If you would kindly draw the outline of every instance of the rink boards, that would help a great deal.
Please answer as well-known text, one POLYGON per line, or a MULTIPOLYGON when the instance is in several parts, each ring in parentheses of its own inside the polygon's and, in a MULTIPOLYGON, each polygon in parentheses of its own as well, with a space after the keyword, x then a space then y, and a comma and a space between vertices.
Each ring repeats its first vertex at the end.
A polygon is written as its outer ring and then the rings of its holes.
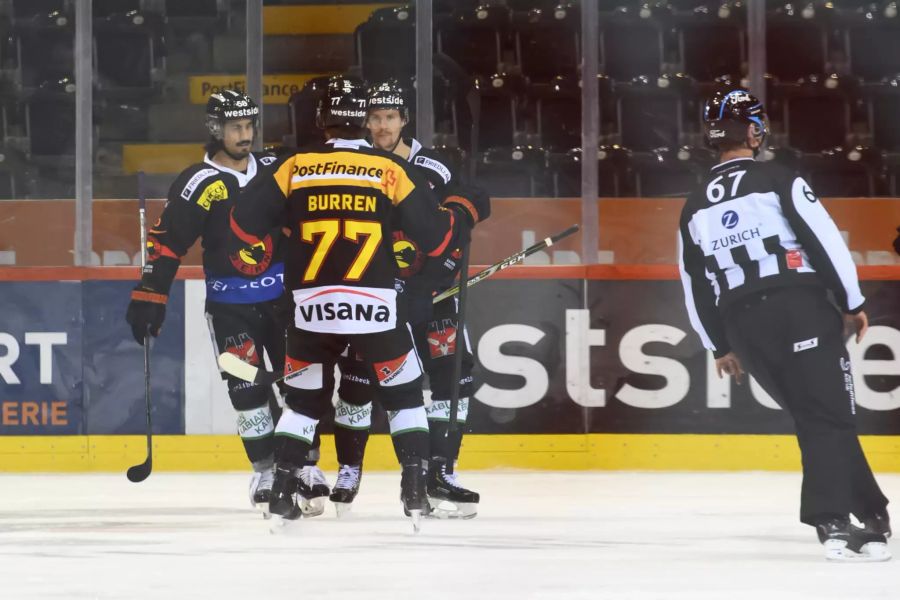
MULTIPOLYGON (((477 383, 462 460, 467 468, 626 469, 797 469, 800 461, 789 418, 757 384, 735 386, 716 378, 713 364, 689 326, 674 267, 518 267, 471 289, 471 340, 478 356, 477 383)), ((0 333, 0 470, 41 471, 116 470, 142 460, 144 415, 142 354, 123 319, 136 268, 0 270, 0 303, 5 317, 0 333)), ((157 468, 171 470, 245 469, 246 460, 234 431, 234 416, 215 364, 203 310, 204 286, 197 268, 184 268, 172 291, 164 328, 152 351, 154 426, 157 468)), ((874 467, 883 471, 900 471, 900 361, 900 270, 896 267, 861 267, 872 327, 863 345, 849 344, 860 430, 874 467)), ((394 461, 388 436, 375 435, 367 455, 369 468, 393 468, 394 461)), ((386 433, 384 415, 377 411, 373 429, 386 433)), ((330 437, 326 437, 323 458, 331 461, 330 437)))

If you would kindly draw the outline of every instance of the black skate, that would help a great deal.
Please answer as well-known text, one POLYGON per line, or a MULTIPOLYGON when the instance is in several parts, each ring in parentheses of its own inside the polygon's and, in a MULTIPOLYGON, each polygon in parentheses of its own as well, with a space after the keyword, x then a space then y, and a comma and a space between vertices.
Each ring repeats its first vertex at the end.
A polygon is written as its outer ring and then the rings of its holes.
POLYGON ((825 558, 830 561, 853 562, 876 562, 889 560, 891 556, 884 535, 870 532, 852 525, 847 516, 837 516, 817 523, 816 529, 820 542, 825 546, 825 558))
POLYGON ((860 521, 863 523, 865 531, 871 533, 882 535, 886 538, 890 538, 892 533, 890 525, 889 515, 886 508, 877 512, 859 516, 860 521))
POLYGON ((318 466, 305 466, 295 471, 298 481, 298 485, 299 505, 304 517, 315 517, 324 513, 325 505, 325 499, 329 497, 330 491, 325 475, 318 466))
POLYGON ((270 514, 279 515, 284 519, 293 521, 299 519, 303 513, 297 503, 296 496, 299 480, 295 477, 293 469, 289 466, 276 466, 274 478, 269 496, 268 509, 270 514))
POLYGON ((427 486, 429 503, 431 508, 431 516, 436 518, 469 519, 476 517, 480 495, 476 492, 466 489, 460 485, 455 473, 448 473, 446 460, 433 458, 430 466, 427 486))
POLYGON ((424 460, 412 464, 402 465, 401 484, 401 499, 405 514, 412 518, 414 532, 419 533, 421 518, 428 515, 430 511, 427 494, 427 481, 428 463, 424 460))
POLYGON ((361 479, 361 465, 341 465, 339 471, 336 483, 330 495, 330 500, 335 506, 337 517, 339 518, 350 512, 354 500, 358 493, 361 479))
POLYGON ((268 505, 274 478, 274 466, 264 470, 254 473, 251 479, 249 491, 251 505, 255 508, 263 509, 263 517, 267 519, 271 516, 268 511, 268 505))

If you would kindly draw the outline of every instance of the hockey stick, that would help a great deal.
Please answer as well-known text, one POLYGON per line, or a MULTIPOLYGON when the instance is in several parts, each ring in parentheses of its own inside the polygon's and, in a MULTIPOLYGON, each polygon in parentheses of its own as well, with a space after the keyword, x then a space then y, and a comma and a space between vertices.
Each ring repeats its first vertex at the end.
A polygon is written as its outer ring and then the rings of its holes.
POLYGON ((232 376, 242 380, 260 385, 271 385, 292 377, 300 373, 282 374, 257 367, 242 360, 237 356, 228 352, 224 352, 218 355, 217 361, 218 365, 223 371, 232 376))
MULTIPOLYGON (((470 287, 502 270, 521 262, 527 257, 533 254, 553 245, 566 237, 573 234, 579 230, 579 225, 575 224, 564 231, 543 240, 481 271, 467 280, 466 287, 470 287)), ((457 284, 437 295, 433 299, 433 303, 435 304, 460 292, 460 285, 457 284)))
MULTIPOLYGON (((143 348, 144 352, 144 378, 147 428, 146 432, 147 450, 147 458, 143 463, 130 467, 127 471, 127 477, 130 481, 135 483, 143 481, 149 476, 152 470, 152 428, 151 405, 150 368, 150 337, 149 332, 145 332, 143 348)), ((138 171, 138 195, 141 250, 141 264, 142 270, 146 266, 147 258, 146 205, 144 186, 144 171, 138 171)))
MULTIPOLYGON (((451 383, 450 408, 448 436, 456 436, 458 429, 458 415, 462 361, 463 354, 466 350, 465 318, 467 303, 468 285, 461 287, 459 293, 456 330, 456 349, 454 353, 453 376, 451 383)), ((462 252, 460 274, 460 283, 464 280, 467 275, 469 264, 471 241, 464 245, 462 252)), ((452 460, 448 460, 446 467, 448 473, 452 475, 454 467, 452 460)))
MULTIPOLYGON (((269 385, 293 377, 296 373, 286 375, 261 369, 243 361, 235 355, 226 352, 220 354, 217 359, 218 366, 225 372, 244 381, 264 385, 269 385)), ((579 230, 579 226, 576 224, 562 232, 548 238, 487 268, 467 280, 467 288, 489 277, 497 272, 520 262, 525 258, 554 244, 579 230)), ((436 303, 459 293, 461 288, 458 284, 436 296, 432 302, 436 303)), ((461 267, 460 273, 464 272, 461 267)))

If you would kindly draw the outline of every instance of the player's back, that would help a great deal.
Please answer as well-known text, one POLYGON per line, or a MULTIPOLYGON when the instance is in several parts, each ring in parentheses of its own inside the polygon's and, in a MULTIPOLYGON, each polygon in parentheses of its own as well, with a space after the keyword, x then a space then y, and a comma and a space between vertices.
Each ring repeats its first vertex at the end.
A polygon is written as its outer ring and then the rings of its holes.
POLYGON ((754 291, 797 283, 820 285, 808 256, 786 215, 783 200, 792 197, 794 181, 803 182, 789 171, 776 165, 757 162, 750 158, 740 158, 717 165, 697 190, 688 196, 681 220, 682 234, 701 249, 708 277, 717 290, 720 307, 754 291))

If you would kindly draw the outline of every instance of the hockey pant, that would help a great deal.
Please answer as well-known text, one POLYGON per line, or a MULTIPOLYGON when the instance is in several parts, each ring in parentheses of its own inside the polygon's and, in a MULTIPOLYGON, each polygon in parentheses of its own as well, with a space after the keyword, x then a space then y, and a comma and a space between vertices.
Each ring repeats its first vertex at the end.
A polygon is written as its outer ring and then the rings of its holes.
POLYGON ((372 383, 373 396, 388 413, 394 449, 401 464, 405 465, 428 458, 428 426, 422 394, 422 365, 407 324, 403 323, 393 330, 369 334, 345 335, 314 333, 294 328, 288 329, 285 366, 286 379, 285 410, 275 429, 275 461, 297 465, 301 463, 313 441, 318 421, 333 412, 332 397, 334 368, 344 350, 359 358, 366 378, 372 383))
MULTIPOLYGON (((431 390, 431 404, 426 408, 430 433, 430 456, 452 461, 458 459, 463 427, 467 419, 469 403, 473 390, 472 369, 474 362, 467 334, 464 341, 457 333, 457 303, 455 297, 435 305, 432 320, 412 325, 415 344, 429 377, 431 390), (463 351, 457 419, 461 426, 453 434, 449 430, 451 389, 454 358, 457 348, 463 351)), ((339 390, 339 400, 335 416, 335 441, 339 463, 344 464, 362 464, 371 418, 371 401, 374 391, 364 365, 355 355, 349 354, 341 357, 339 364, 341 374, 339 390)))
MULTIPOLYGON (((229 304, 206 301, 206 317, 216 355, 225 352, 234 354, 246 362, 264 368, 263 351, 267 354, 274 370, 281 371, 284 363, 284 328, 278 318, 274 301, 249 304, 229 304)), ((274 447, 274 426, 281 414, 281 408, 271 386, 262 386, 247 382, 220 372, 227 385, 231 402, 237 414, 237 428, 249 460, 258 471, 272 464, 274 447)), ((318 443, 305 464, 316 461, 318 449, 318 443)))
POLYGON ((855 422, 855 397, 848 353, 844 344, 842 318, 820 287, 787 287, 768 291, 740 301, 726 312, 724 319, 728 340, 743 366, 760 384, 793 417, 802 457, 803 480, 801 494, 800 521, 812 525, 824 515, 865 515, 882 510, 888 502, 877 484, 858 440, 855 422))

